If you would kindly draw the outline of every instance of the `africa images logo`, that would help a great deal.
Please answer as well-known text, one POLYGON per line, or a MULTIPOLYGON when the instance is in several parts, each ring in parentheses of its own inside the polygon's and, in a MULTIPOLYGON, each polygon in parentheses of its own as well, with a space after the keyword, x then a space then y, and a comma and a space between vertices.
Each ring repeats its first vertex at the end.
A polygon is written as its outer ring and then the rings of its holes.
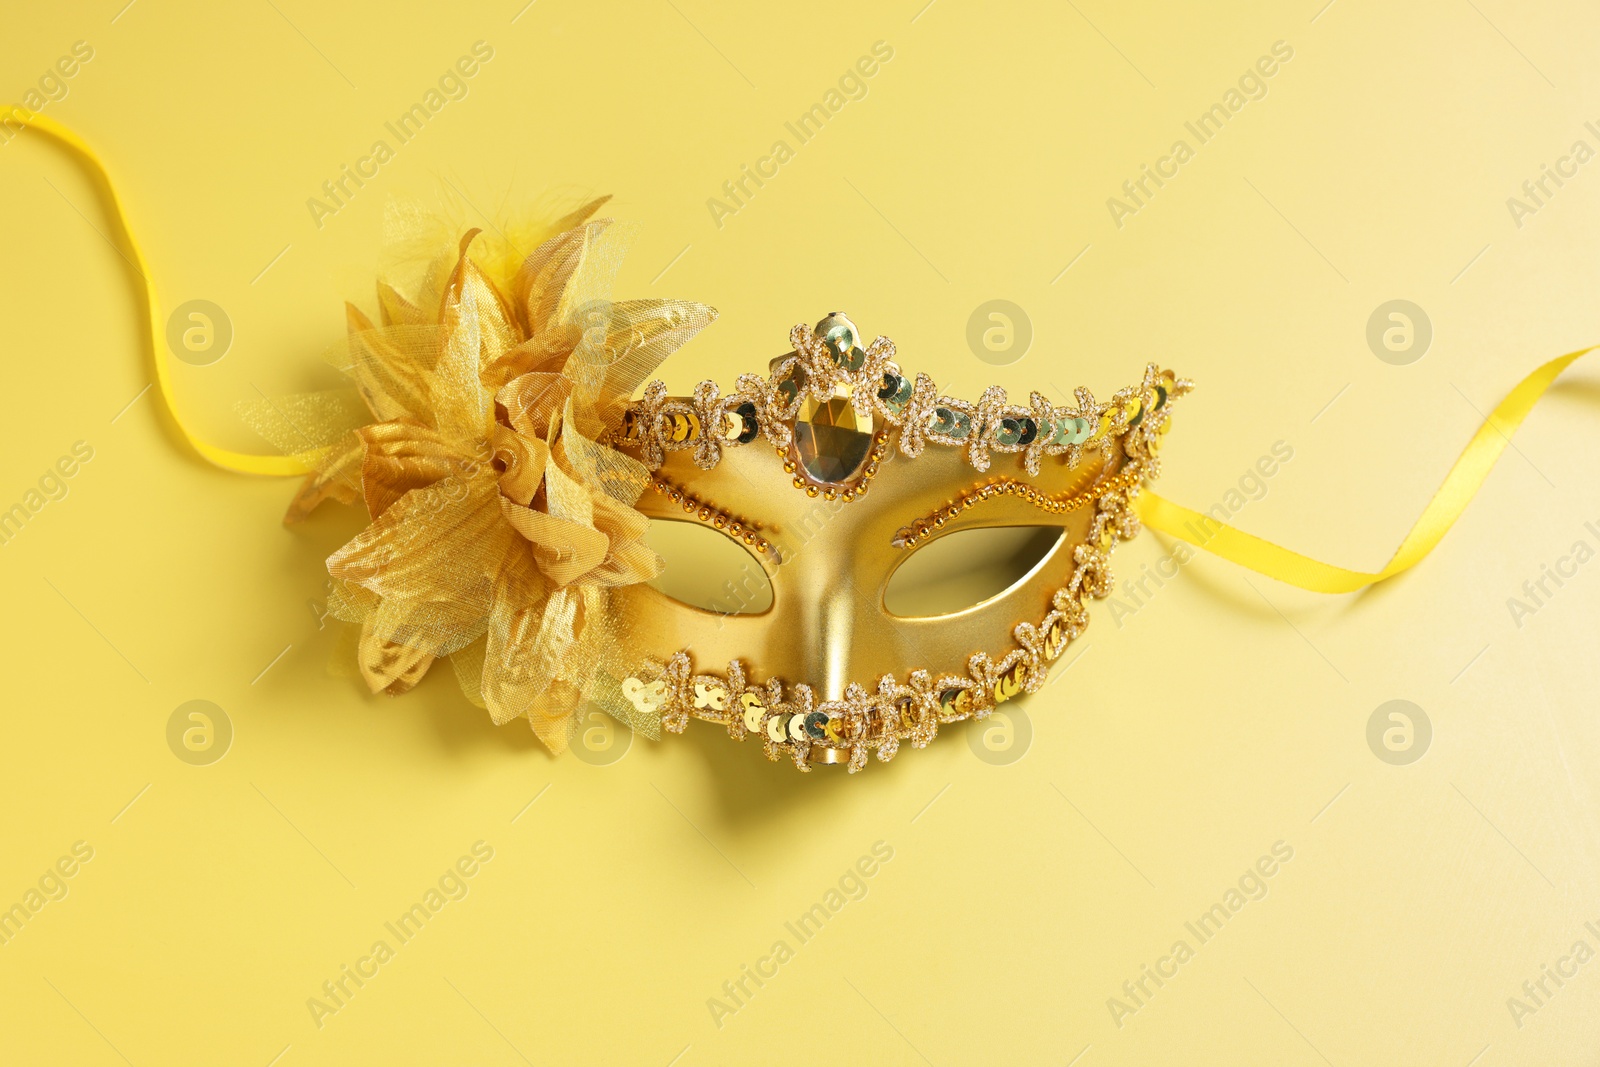
POLYGON ((1222 95, 1221 99, 1203 111, 1194 120, 1183 123, 1186 133, 1195 140, 1193 146, 1184 136, 1175 140, 1167 153, 1155 159, 1154 164, 1141 164, 1139 175, 1123 182, 1122 189, 1123 197, 1113 196, 1107 199, 1106 205, 1112 221, 1119 230, 1125 226, 1128 217, 1138 214, 1168 182, 1177 178, 1183 166, 1195 158, 1198 149, 1219 135, 1232 117, 1242 112, 1249 102, 1264 99, 1269 93, 1268 80, 1295 56, 1294 49, 1288 42, 1280 40, 1273 43, 1269 55, 1261 55, 1222 95))

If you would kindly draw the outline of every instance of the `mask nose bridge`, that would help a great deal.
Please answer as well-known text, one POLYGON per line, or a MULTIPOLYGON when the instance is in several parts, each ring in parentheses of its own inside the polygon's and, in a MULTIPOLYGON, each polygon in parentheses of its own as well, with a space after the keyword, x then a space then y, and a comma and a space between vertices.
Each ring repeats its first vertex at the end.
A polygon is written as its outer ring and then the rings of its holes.
POLYGON ((883 597, 891 562, 890 529, 885 515, 863 503, 829 503, 811 513, 821 515, 816 525, 803 522, 785 538, 785 561, 768 573, 773 589, 774 625, 788 632, 787 640, 793 643, 795 656, 806 672, 800 677, 817 687, 822 699, 839 699, 850 681, 869 682, 855 666, 855 652, 865 642, 899 643, 891 619, 883 610, 883 597))

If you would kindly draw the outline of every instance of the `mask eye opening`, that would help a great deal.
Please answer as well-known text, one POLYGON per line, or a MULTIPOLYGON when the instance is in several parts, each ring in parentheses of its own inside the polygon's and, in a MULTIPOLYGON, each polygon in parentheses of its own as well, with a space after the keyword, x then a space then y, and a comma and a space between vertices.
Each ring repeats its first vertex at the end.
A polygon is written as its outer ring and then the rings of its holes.
POLYGON ((1001 598, 1028 581, 1067 547, 1068 532, 1059 526, 999 526, 960 530, 932 538, 909 551, 890 574, 883 593, 884 610, 893 616, 911 619, 939 618, 957 615, 1001 598))
POLYGON ((664 565, 661 573, 646 583, 668 598, 691 607, 723 615, 759 615, 771 609, 774 593, 763 564, 750 548, 727 532, 688 518, 654 517, 643 538, 645 545, 662 557, 664 565))

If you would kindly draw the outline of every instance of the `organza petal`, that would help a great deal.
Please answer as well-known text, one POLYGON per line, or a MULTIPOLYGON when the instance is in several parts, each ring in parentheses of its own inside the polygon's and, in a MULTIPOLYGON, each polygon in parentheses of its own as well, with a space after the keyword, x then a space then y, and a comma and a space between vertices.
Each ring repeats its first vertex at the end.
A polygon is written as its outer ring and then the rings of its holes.
POLYGON ((413 489, 423 488, 462 470, 465 462, 453 453, 451 444, 431 428, 408 420, 395 420, 370 425, 359 432, 366 449, 361 469, 362 490, 369 514, 374 517, 380 516, 397 500, 413 489))
POLYGON ((542 438, 549 434, 552 420, 564 410, 573 387, 571 381, 558 371, 534 371, 525 373, 505 384, 496 394, 496 401, 512 428, 522 435, 542 438))
POLYGON ((303 481, 284 516, 284 524, 289 525, 304 521, 318 505, 327 499, 351 505, 362 498, 361 483, 361 469, 364 458, 365 446, 359 432, 351 431, 344 436, 334 448, 330 449, 303 481))
POLYGON ((385 326, 408 325, 432 325, 429 316, 424 311, 401 294, 388 282, 380 280, 377 284, 377 290, 381 321, 385 326))
POLYGON ((612 220, 598 219, 559 234, 540 245, 524 262, 512 284, 513 303, 529 338, 538 338, 568 322, 563 303, 569 283, 612 220))
POLYGON ((459 261, 451 277, 441 305, 442 348, 434 372, 437 380, 436 423, 441 432, 459 440, 473 441, 487 437, 493 412, 491 391, 483 385, 482 371, 518 343, 504 298, 468 255, 469 244, 480 231, 473 229, 461 239, 459 261))
POLYGON ((347 444, 346 434, 370 422, 370 414, 358 393, 351 389, 335 389, 270 397, 261 396, 240 403, 235 407, 243 421, 285 455, 302 459, 308 466, 319 469, 347 444))
MULTIPOLYGON (((572 378, 585 402, 578 410, 585 435, 598 438, 598 426, 613 423, 635 391, 666 358, 716 319, 717 311, 703 304, 679 300, 636 300, 611 303, 604 308, 604 330, 590 328, 566 365, 565 373, 572 378)), ((597 318, 600 312, 591 308, 590 317, 597 318)))
POLYGON ((438 324, 416 324, 374 326, 364 313, 352 305, 346 304, 347 340, 340 366, 355 382, 362 397, 378 421, 404 417, 426 422, 433 407, 431 373, 440 348, 438 324))
POLYGON ((413 688, 423 677, 435 659, 433 655, 406 645, 396 644, 385 640, 374 633, 370 623, 363 628, 358 648, 358 663, 360 671, 372 692, 399 695, 413 688))
POLYGON ((505 567, 496 577, 493 606, 488 622, 485 651, 479 678, 482 696, 494 722, 499 725, 526 714, 539 690, 548 686, 553 677, 549 664, 539 662, 536 652, 539 632, 546 624, 549 600, 544 595, 547 586, 531 564, 521 563, 505 567))
POLYGON ((610 544, 606 535, 590 526, 566 520, 545 512, 515 504, 501 496, 501 509, 511 526, 529 542, 540 569, 553 583, 562 586, 574 583, 585 577, 606 559, 610 544))
POLYGON ((329 573, 336 579, 356 586, 379 598, 370 616, 379 637, 440 656, 465 646, 482 633, 491 608, 494 579, 519 538, 501 517, 492 469, 471 477, 452 475, 427 487, 411 490, 386 509, 369 527, 328 558, 329 573))

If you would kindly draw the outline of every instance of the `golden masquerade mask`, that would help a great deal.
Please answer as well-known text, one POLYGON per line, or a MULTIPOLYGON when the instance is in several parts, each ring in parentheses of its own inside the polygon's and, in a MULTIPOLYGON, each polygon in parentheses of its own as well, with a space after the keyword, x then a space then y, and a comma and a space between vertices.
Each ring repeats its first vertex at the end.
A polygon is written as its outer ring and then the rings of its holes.
POLYGON ((799 767, 841 762, 858 771, 872 749, 887 761, 905 739, 922 748, 944 723, 985 716, 998 704, 1043 685, 1049 666, 1087 623, 1086 597, 1107 595, 1111 548, 1139 530, 1130 504, 1141 484, 1159 472, 1156 454, 1170 421, 1170 402, 1190 385, 1151 365, 1140 383, 1102 403, 1080 388, 1071 407, 1058 407, 1036 391, 1024 407, 993 386, 974 403, 939 394, 929 375, 903 372, 887 337, 863 347, 853 322, 835 312, 812 329, 797 325, 789 335, 795 351, 773 361, 769 376, 742 375, 729 395, 703 381, 690 397, 670 397, 657 381, 625 412, 617 444, 656 471, 655 494, 640 505, 650 517, 700 521, 749 548, 771 584, 771 605, 758 615, 708 612, 643 588, 636 598, 628 632, 655 659, 623 683, 635 705, 660 712, 667 729, 681 732, 690 716, 725 725, 734 738, 757 735, 771 759, 786 751, 799 767), (1019 583, 967 610, 928 617, 896 617, 885 605, 889 579, 912 551, 949 534, 995 526, 1039 526, 1055 530, 1054 544, 1019 583), (694 662, 713 667, 715 673, 693 673, 694 662))
MULTIPOLYGON (((540 230, 537 250, 524 256, 527 233, 468 233, 405 279, 379 282, 376 320, 349 307, 349 341, 336 357, 356 391, 265 400, 244 414, 284 454, 264 457, 222 449, 196 436, 174 405, 167 361, 155 355, 155 382, 182 435, 204 458, 231 471, 307 476, 285 519, 294 523, 326 500, 365 504, 372 524, 329 558, 331 614, 360 625, 359 669, 374 692, 403 693, 446 656, 467 696, 500 723, 524 717, 552 752, 565 750, 581 709, 595 705, 651 738, 702 718, 801 767, 892 759, 902 741, 926 746, 942 723, 987 716, 999 703, 1039 689, 1064 647, 1088 625, 1087 599, 1109 593, 1111 551, 1145 524, 1276 579, 1318 592, 1351 592, 1398 575, 1425 557, 1459 517, 1534 404, 1587 347, 1543 363, 1517 385, 1485 420, 1393 558, 1380 572, 1358 572, 1307 558, 1140 490, 1160 473, 1158 450, 1187 382, 1156 366, 1104 403, 1082 388, 1065 407, 1036 392, 1023 405, 990 387, 974 402, 940 394, 930 375, 903 370, 887 337, 866 344, 844 314, 790 332, 793 351, 772 361, 768 375, 741 374, 728 394, 708 380, 681 398, 647 376, 716 315, 694 302, 609 299, 623 244, 608 220, 590 220, 603 198, 540 230), (888 582, 913 553, 954 533, 999 526, 1046 528, 1050 548, 1005 591, 954 613, 894 614, 886 605, 888 582), (644 541, 651 518, 701 524, 745 550, 771 589, 771 605, 758 613, 712 611, 675 600, 650 585, 664 562, 644 541)), ((85 142, 47 116, 0 107, 0 121, 39 131, 76 151, 100 181, 144 290, 154 352, 161 307, 104 165, 85 142)))

